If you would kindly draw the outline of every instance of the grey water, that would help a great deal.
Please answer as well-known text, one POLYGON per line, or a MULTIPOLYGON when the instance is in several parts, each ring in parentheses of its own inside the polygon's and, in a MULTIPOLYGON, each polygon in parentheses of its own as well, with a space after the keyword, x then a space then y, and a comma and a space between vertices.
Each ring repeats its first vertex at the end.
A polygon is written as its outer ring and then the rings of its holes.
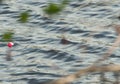
MULTIPOLYGON (((5 56, 6 58, 6 51, 8 50, 7 46, 7 42, 0 41, 0 84, 42 84, 43 81, 46 81, 60 78, 60 77, 68 75, 86 67, 90 66, 93 62, 102 57, 102 56, 112 44, 118 35, 114 30, 113 24, 120 24, 120 0, 71 0, 70 4, 60 14, 55 16, 52 18, 47 18, 47 17, 42 10, 50 1, 50 0, 6 0, 4 3, 0 3, 0 39, 1 41, 1 36, 7 29, 11 30, 15 32, 13 39, 14 45, 12 48, 12 61, 6 61, 5 56), (20 13, 27 10, 30 15, 28 23, 22 23, 18 22, 18 17, 20 13), (63 34, 69 42, 68 44, 62 44, 61 41, 63 34)), ((80 78, 73 82, 73 84, 100 84, 99 78, 99 74, 93 74, 95 75, 89 74, 91 75, 84 76, 80 78)), ((120 64, 120 54, 119 49, 120 51, 119 45, 116 50, 109 59, 104 62, 104 64, 114 63, 116 64, 120 64)), ((107 78, 114 81, 111 73, 105 75, 107 78)), ((52 1, 57 3, 59 0, 51 0, 52 1)))

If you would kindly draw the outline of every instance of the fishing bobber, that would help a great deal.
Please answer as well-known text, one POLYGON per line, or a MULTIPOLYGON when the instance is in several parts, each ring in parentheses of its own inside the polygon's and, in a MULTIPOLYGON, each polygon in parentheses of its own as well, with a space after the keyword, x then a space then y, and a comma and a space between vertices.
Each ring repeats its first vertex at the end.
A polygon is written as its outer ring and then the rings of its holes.
POLYGON ((10 48, 13 48, 11 47, 15 44, 12 42, 10 42, 6 45, 10 48))

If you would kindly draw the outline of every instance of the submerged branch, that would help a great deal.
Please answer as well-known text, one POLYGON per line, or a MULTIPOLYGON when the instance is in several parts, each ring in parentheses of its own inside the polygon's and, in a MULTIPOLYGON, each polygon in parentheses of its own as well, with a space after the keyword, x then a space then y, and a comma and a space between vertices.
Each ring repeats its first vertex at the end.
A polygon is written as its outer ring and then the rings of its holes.
POLYGON ((106 66, 99 66, 89 67, 85 69, 82 69, 75 73, 67 76, 53 81, 49 83, 46 84, 69 84, 78 78, 79 78, 84 75, 94 72, 115 72, 120 71, 120 65, 108 65, 106 66))
POLYGON ((75 73, 67 76, 53 81, 46 84, 69 84, 78 78, 89 73, 94 72, 116 72, 120 71, 120 65, 113 65, 101 66, 99 65, 98 67, 98 63, 99 64, 105 60, 110 56, 111 56, 111 54, 115 51, 117 46, 119 46, 120 42, 120 25, 118 25, 114 27, 116 31, 118 34, 118 36, 113 44, 104 55, 102 58, 95 61, 92 66, 88 67, 89 68, 82 69, 75 73))
POLYGON ((110 57, 112 53, 116 50, 117 46, 119 46, 120 42, 120 34, 116 39, 112 46, 111 46, 101 59, 96 60, 93 65, 99 64, 105 60, 108 59, 109 55, 110 57))

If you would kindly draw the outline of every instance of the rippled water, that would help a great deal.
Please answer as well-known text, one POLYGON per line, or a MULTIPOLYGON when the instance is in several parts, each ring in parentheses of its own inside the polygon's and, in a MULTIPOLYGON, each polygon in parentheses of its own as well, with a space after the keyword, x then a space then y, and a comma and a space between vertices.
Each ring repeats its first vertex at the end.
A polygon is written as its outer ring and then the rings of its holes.
MULTIPOLYGON (((91 65, 94 61, 100 58, 112 44, 117 36, 117 35, 112 26, 112 25, 120 22, 118 18, 120 14, 120 0, 73 0, 62 13, 52 19, 46 18, 42 10, 42 8, 46 6, 49 0, 10 0, 0 5, 0 35, 8 29, 14 30, 15 34, 13 39, 15 44, 12 50, 12 61, 6 61, 5 59, 7 47, 5 42, 0 42, 0 84, 43 84, 40 82, 55 79, 64 76, 91 65), (19 13, 28 10, 30 14, 29 22, 24 24, 17 22, 19 13), (69 44, 61 44, 62 35, 64 35, 67 40, 69 40, 69 44)), ((89 75, 74 81, 74 84, 99 84, 99 75, 89 75)), ((111 63, 120 63, 119 59, 120 59, 119 53, 120 48, 118 48, 108 61, 104 62, 107 64, 111 63)), ((54 1, 58 2, 57 0, 53 0, 54 1)))

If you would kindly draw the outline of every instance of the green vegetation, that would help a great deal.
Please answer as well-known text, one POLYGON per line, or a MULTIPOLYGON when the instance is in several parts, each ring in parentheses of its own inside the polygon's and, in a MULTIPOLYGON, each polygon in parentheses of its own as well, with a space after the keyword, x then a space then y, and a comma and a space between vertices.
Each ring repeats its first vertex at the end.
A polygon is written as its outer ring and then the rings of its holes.
POLYGON ((2 40, 6 42, 7 40, 7 42, 12 41, 13 35, 14 35, 13 31, 9 30, 2 35, 2 40))
POLYGON ((47 14, 51 16, 52 15, 57 14, 63 10, 68 3, 68 0, 64 0, 59 4, 53 3, 49 3, 48 6, 43 9, 43 11, 47 14))
MULTIPOLYGON (((48 6, 43 9, 43 10, 46 14, 51 15, 57 14, 63 10, 69 2, 69 0, 62 0, 61 3, 58 4, 54 3, 49 3, 48 6)), ((22 23, 24 23, 28 22, 29 14, 26 10, 25 12, 20 13, 18 21, 22 23)), ((12 41, 13 33, 14 35, 13 31, 10 31, 10 30, 6 32, 2 35, 2 40, 5 41, 12 41)), ((0 0, 0 3, 4 2, 2 1, 4 0, 0 0)))
POLYGON ((44 10, 45 13, 49 15, 55 14, 59 13, 62 9, 59 5, 53 3, 49 3, 49 4, 44 10))
POLYGON ((28 12, 24 11, 26 12, 21 13, 19 17, 19 21, 22 23, 26 23, 28 20, 29 16, 28 12))

